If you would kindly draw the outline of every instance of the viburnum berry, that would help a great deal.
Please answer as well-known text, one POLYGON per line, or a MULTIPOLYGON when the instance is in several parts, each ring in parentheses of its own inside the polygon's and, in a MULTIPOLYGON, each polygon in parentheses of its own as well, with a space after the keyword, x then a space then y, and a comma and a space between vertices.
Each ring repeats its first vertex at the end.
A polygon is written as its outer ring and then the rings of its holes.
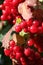
POLYGON ((10 50, 8 49, 4 49, 4 52, 6 56, 9 56, 10 54, 10 50))
POLYGON ((32 39, 31 39, 27 41, 27 45, 30 46, 32 46, 34 44, 34 40, 32 39))
POLYGON ((34 20, 33 23, 34 26, 39 26, 39 21, 38 20, 34 20))
POLYGON ((43 26, 43 21, 42 23, 42 28, 43 26))
POLYGON ((5 7, 6 15, 10 15, 11 9, 7 6, 5 7))
POLYGON ((16 55, 16 59, 18 59, 19 61, 20 57, 22 57, 22 53, 21 52, 17 52, 16 55))
POLYGON ((41 26, 39 27, 38 28, 38 33, 43 33, 43 27, 41 26))
POLYGON ((13 24, 17 23, 15 22, 17 21, 13 20, 13 24))
POLYGON ((15 41, 12 40, 11 39, 9 43, 10 47, 14 47, 15 45, 15 41))
POLYGON ((38 48, 38 52, 41 52, 39 53, 43 52, 43 48, 39 47, 38 48))
POLYGON ((27 27, 27 25, 26 21, 22 21, 20 25, 22 29, 27 27))
POLYGON ((21 31, 22 29, 20 25, 19 24, 15 26, 15 30, 17 33, 21 31))
POLYGON ((13 55, 12 51, 10 54, 10 59, 14 59, 15 57, 15 55, 13 55))
POLYGON ((30 32, 33 33, 37 33, 38 32, 38 28, 35 26, 33 24, 30 28, 30 32))
POLYGON ((31 26, 33 21, 33 19, 28 19, 30 20, 26 21, 27 22, 27 26, 31 26))
POLYGON ((15 5, 13 6, 17 6, 19 2, 17 1, 19 0, 14 0, 11 2, 15 5))
POLYGON ((21 57, 20 60, 22 65, 27 65, 27 64, 24 57, 21 57))
POLYGON ((35 53, 35 57, 36 59, 40 59, 40 53, 36 52, 35 53))
POLYGON ((21 18, 21 16, 16 16, 16 19, 21 18))
POLYGON ((1 4, 0 6, 0 10, 4 9, 4 5, 1 4))
POLYGON ((21 50, 22 49, 18 46, 15 46, 13 49, 14 52, 20 52, 21 50))
POLYGON ((7 20, 11 21, 11 17, 10 14, 7 18, 7 20))
POLYGON ((31 52, 30 48, 26 48, 25 50, 24 48, 24 53, 27 57, 28 56, 32 53, 31 52))
POLYGON ((11 45, 9 48, 11 52, 13 51, 13 47, 11 45))
POLYGON ((30 27, 28 25, 28 32, 30 32, 30 27))
POLYGON ((41 65, 43 65, 43 56, 41 59, 41 65))
POLYGON ((28 32, 28 29, 26 28, 22 29, 25 31, 23 32, 28 32))
POLYGON ((5 15, 1 15, 1 19, 2 21, 7 20, 7 17, 5 15))

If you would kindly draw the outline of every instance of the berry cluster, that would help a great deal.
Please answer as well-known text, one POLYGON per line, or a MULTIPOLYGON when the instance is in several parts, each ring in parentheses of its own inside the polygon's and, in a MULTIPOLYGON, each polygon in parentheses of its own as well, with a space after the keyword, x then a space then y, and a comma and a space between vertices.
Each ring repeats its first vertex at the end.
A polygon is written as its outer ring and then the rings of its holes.
POLYGON ((25 1, 23 0, 18 0, 20 1, 16 0, 4 0, 3 4, 0 5, 0 10, 2 10, 1 20, 4 20, 13 21, 18 14, 17 7, 20 2, 25 1))
POLYGON ((36 52, 32 49, 28 47, 26 48, 21 47, 16 45, 16 44, 12 39, 9 43, 9 48, 8 49, 4 49, 4 51, 5 55, 10 57, 12 59, 16 59, 18 61, 18 65, 21 64, 19 65, 42 65, 43 63, 43 59, 40 54, 40 53, 36 51, 36 52), (37 64, 35 64, 35 63, 36 63, 37 64))
POLYGON ((38 37, 38 35, 36 38, 32 38, 27 41, 27 45, 30 47, 34 46, 40 53, 43 52, 43 37, 41 36, 38 37), (40 37, 41 37, 41 38, 40 39, 40 37))
POLYGON ((40 34, 41 33, 42 35, 43 31, 43 22, 42 22, 38 20, 33 20, 31 17, 31 19, 27 21, 23 21, 18 25, 15 27, 15 31, 18 32, 20 32, 23 28, 24 32, 29 32, 33 34, 40 34))
POLYGON ((43 22, 35 19, 35 20, 31 18, 31 19, 27 21, 22 21, 19 25, 18 23, 15 27, 15 31, 18 33, 22 31, 22 30, 27 33, 30 33, 30 41, 29 39, 27 43, 29 44, 27 45, 29 46, 33 46, 37 48, 39 52, 42 52, 43 50, 43 39, 42 41, 43 37, 43 22))

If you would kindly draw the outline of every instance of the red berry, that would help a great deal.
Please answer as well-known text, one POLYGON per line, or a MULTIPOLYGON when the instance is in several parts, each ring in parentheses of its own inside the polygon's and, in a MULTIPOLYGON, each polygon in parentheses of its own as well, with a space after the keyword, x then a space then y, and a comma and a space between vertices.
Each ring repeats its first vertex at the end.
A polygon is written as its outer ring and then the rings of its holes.
POLYGON ((17 1, 19 0, 14 0, 12 1, 15 7, 16 6, 17 6, 19 2, 17 1))
POLYGON ((9 56, 10 54, 10 50, 8 49, 4 49, 4 52, 6 56, 9 56))
POLYGON ((22 65, 27 65, 27 64, 24 57, 21 57, 20 60, 22 65))
POLYGON ((22 53, 18 52, 16 54, 16 59, 18 59, 19 61, 20 57, 22 57, 22 53))
POLYGON ((0 5, 0 10, 2 10, 4 6, 2 5, 0 5))
POLYGON ((6 15, 10 15, 11 9, 7 6, 5 7, 6 15))
POLYGON ((43 21, 42 23, 42 28, 43 26, 43 21))
POLYGON ((10 47, 10 51, 12 52, 13 51, 13 47, 11 45, 10 47))
POLYGON ((27 41, 27 45, 30 46, 32 46, 34 44, 34 40, 32 39, 31 39, 27 41))
POLYGON ((20 25, 16 25, 15 28, 15 30, 17 33, 21 31, 22 30, 20 25))
POLYGON ((35 26, 39 26, 39 21, 35 20, 34 22, 33 20, 33 25, 35 26))
POLYGON ((30 27, 28 25, 28 32, 30 32, 30 27))
POLYGON ((16 19, 20 18, 21 20, 21 16, 16 16, 16 19))
POLYGON ((14 59, 15 58, 15 54, 14 56, 12 52, 10 55, 10 59, 14 59))
POLYGON ((24 62, 25 60, 24 56, 23 58, 22 56, 20 59, 21 62, 24 62))
POLYGON ((36 59, 40 59, 40 54, 37 52, 35 52, 35 55, 36 59))
POLYGON ((43 27, 41 26, 39 27, 38 28, 38 33, 43 33, 43 27))
POLYGON ((24 54, 27 56, 28 56, 32 53, 31 52, 30 48, 28 48, 24 50, 24 54))
POLYGON ((41 52, 39 53, 43 52, 43 48, 38 47, 38 52, 41 52))
POLYGON ((15 41, 11 40, 9 43, 10 47, 14 47, 15 45, 15 41))
POLYGON ((5 15, 1 15, 1 19, 2 21, 7 20, 7 17, 5 15))
POLYGON ((17 21, 13 20, 13 24, 17 23, 15 22, 17 21))
POLYGON ((31 19, 27 21, 27 26, 31 26, 32 25, 33 19, 31 19))
POLYGON ((22 49, 18 46, 15 46, 13 49, 14 52, 20 52, 21 50, 22 49))
POLYGON ((22 29, 27 27, 27 25, 26 21, 23 21, 23 23, 22 21, 20 25, 22 29))
POLYGON ((23 32, 28 32, 28 29, 26 28, 22 29, 25 31, 23 32))
POLYGON ((38 28, 35 26, 31 26, 30 28, 30 32, 33 33, 37 33, 38 32, 38 28))

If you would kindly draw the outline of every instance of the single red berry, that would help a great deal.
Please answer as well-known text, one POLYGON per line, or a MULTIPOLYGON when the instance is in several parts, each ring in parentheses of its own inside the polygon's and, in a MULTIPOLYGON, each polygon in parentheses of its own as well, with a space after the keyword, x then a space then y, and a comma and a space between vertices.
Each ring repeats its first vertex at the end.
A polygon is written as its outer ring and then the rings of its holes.
POLYGON ((43 52, 43 48, 39 47, 38 48, 38 52, 41 52, 39 53, 43 52))
POLYGON ((3 15, 6 15, 7 12, 4 10, 2 10, 3 15))
POLYGON ((28 25, 28 32, 30 32, 30 27, 28 25))
POLYGON ((4 52, 6 56, 9 56, 10 54, 10 50, 8 49, 4 49, 4 52))
POLYGON ((34 43, 34 47, 37 48, 38 48, 37 43, 34 43))
POLYGON ((30 46, 32 46, 34 44, 34 40, 32 39, 31 39, 27 41, 27 45, 30 46))
POLYGON ((13 24, 17 23, 15 22, 17 21, 13 20, 13 24))
POLYGON ((18 59, 19 61, 20 57, 22 57, 22 53, 21 52, 17 52, 16 55, 16 59, 18 59))
POLYGON ((7 6, 5 7, 6 15, 10 15, 11 13, 11 9, 7 6))
POLYGON ((43 21, 42 23, 42 28, 43 26, 43 21))
POLYGON ((25 31, 23 32, 28 32, 28 29, 26 28, 22 29, 25 31))
POLYGON ((20 25, 22 29, 27 27, 27 25, 26 21, 23 21, 23 23, 22 21, 20 25))
POLYGON ((5 0, 3 3, 5 7, 7 3, 7 2, 5 0))
POLYGON ((36 59, 40 59, 40 54, 37 52, 35 52, 35 57, 36 59))
POLYGON ((14 13, 14 9, 11 9, 11 13, 13 14, 14 13))
POLYGON ((11 39, 9 43, 10 47, 14 47, 15 45, 15 41, 12 40, 11 39))
POLYGON ((16 16, 16 19, 21 18, 21 16, 16 16))
POLYGON ((16 25, 15 28, 15 30, 17 33, 21 31, 22 30, 20 25, 16 25))
POLYGON ((4 9, 4 7, 1 3, 0 8, 0 10, 4 9))
POLYGON ((7 16, 3 15, 1 15, 1 19, 2 21, 7 20, 7 16))
POLYGON ((31 26, 32 25, 33 19, 29 19, 27 22, 27 26, 31 26))
POLYGON ((24 50, 24 54, 27 56, 28 56, 32 53, 31 52, 30 48, 28 48, 24 50))
POLYGON ((27 65, 26 61, 24 57, 21 57, 20 60, 22 65, 27 65))
POLYGON ((30 28, 30 32, 33 33, 37 33, 38 32, 38 28, 35 26, 33 24, 30 28))
POLYGON ((19 2, 17 1, 19 0, 14 0, 12 1, 15 7, 16 6, 17 6, 19 2))
POLYGON ((7 17, 7 20, 11 21, 11 19, 12 19, 10 15, 7 17))
POLYGON ((16 56, 12 54, 14 53, 10 53, 10 59, 14 59, 15 57, 16 56))
POLYGON ((33 25, 35 26, 39 26, 39 21, 35 20, 34 22, 33 20, 33 25))
POLYGON ((18 46, 15 46, 13 49, 14 52, 20 52, 21 50, 22 49, 18 46))
POLYGON ((13 47, 11 45, 10 48, 9 48, 11 52, 13 51, 13 47))
POLYGON ((43 33, 43 27, 41 26, 39 27, 38 28, 38 33, 43 33))

